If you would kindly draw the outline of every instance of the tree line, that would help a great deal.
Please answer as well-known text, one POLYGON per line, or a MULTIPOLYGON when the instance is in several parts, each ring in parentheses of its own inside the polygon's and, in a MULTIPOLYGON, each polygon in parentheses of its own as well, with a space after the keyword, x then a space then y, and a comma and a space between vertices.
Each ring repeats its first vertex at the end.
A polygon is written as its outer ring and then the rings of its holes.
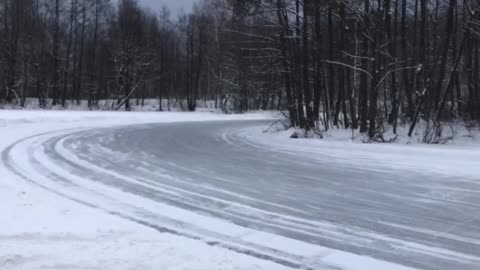
MULTIPOLYGON (((276 93, 279 99, 284 95, 283 109, 288 111, 290 125, 308 130, 327 130, 331 128, 349 128, 367 134, 370 140, 384 141, 383 134, 389 128, 395 133, 399 124, 406 125, 410 137, 421 120, 425 127, 423 142, 437 142, 441 140, 445 123, 461 120, 471 126, 480 120, 480 2, 468 0, 377 0, 339 0, 335 1, 291 0, 253 1, 236 1, 233 12, 236 24, 230 27, 238 34, 238 42, 247 58, 256 60, 248 67, 254 76, 249 79, 257 83, 268 82, 266 78, 252 79, 262 74, 272 73, 273 90, 282 90, 276 93), (267 73, 259 73, 257 69, 267 73)), ((268 83, 255 89, 268 89, 272 84, 268 83)))
POLYGON ((87 99, 89 107, 96 108, 99 100, 112 99, 114 108, 130 110, 133 99, 158 98, 158 109, 162 111, 162 99, 182 101, 186 110, 195 110, 198 100, 215 100, 215 107, 238 112, 262 109, 278 109, 286 112, 290 126, 321 133, 332 128, 349 128, 367 134, 371 140, 382 140, 386 128, 396 133, 399 124, 408 126, 410 136, 420 121, 425 124, 424 142, 437 142, 441 137, 445 123, 461 119, 469 124, 480 121, 480 2, 473 0, 200 0, 190 13, 173 18, 167 8, 154 12, 141 7, 136 0, 122 0, 114 3, 108 0, 0 0, 0 67, 1 102, 25 105, 26 97, 36 97, 42 107, 64 106, 87 99))

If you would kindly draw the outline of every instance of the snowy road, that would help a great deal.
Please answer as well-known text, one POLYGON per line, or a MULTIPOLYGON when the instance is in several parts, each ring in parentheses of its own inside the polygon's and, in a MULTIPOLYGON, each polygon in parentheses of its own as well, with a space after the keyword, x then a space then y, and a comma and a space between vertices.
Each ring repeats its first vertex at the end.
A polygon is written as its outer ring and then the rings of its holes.
POLYGON ((242 135, 244 130, 260 130, 268 122, 260 121, 220 122, 147 124, 127 127, 88 129, 71 129, 46 133, 23 139, 8 147, 2 154, 3 161, 9 170, 36 185, 75 201, 163 232, 167 232, 205 241, 209 244, 295 268, 334 269, 388 269, 398 264, 423 269, 480 269, 480 182, 472 177, 452 177, 444 174, 424 173, 402 167, 385 169, 381 166, 358 166, 346 157, 343 163, 339 157, 329 159, 328 154, 319 160, 308 155, 273 147, 242 135), (383 260, 395 263, 382 266, 383 260))

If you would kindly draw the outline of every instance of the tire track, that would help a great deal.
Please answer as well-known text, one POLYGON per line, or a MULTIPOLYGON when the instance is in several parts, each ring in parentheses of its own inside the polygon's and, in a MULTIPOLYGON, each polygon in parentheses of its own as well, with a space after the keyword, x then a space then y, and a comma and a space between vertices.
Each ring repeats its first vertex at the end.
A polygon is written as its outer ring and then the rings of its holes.
MULTIPOLYGON (((136 209, 137 216, 128 215, 123 211, 116 211, 93 202, 88 201, 68 192, 62 192, 63 188, 67 186, 72 189, 80 190, 90 195, 94 194, 98 196, 102 196, 105 200, 111 199, 100 193, 93 190, 85 189, 68 179, 64 178, 42 165, 42 162, 31 157, 29 159, 36 169, 35 172, 39 177, 32 177, 31 172, 29 173, 22 169, 22 165, 15 162, 12 157, 12 152, 14 152, 18 146, 36 141, 37 147, 39 142, 45 143, 52 140, 58 141, 75 133, 81 133, 85 131, 71 130, 65 130, 60 132, 65 134, 58 135, 58 131, 44 133, 32 136, 19 140, 2 151, 2 160, 6 168, 17 176, 31 184, 43 189, 51 193, 80 204, 130 221, 150 228, 162 233, 167 233, 185 237, 195 240, 201 241, 209 245, 227 249, 242 254, 269 261, 289 267, 299 269, 311 270, 316 269, 304 262, 305 258, 286 253, 276 250, 244 242, 239 239, 228 239, 224 236, 218 235, 214 233, 203 231, 188 224, 169 219, 141 209, 136 209), (35 180, 42 177, 51 183, 35 180), (197 231, 197 233, 192 233, 192 231, 197 231)), ((338 270, 338 268, 326 265, 321 265, 322 269, 331 270, 338 270)), ((28 150, 35 151, 31 146, 28 150)))

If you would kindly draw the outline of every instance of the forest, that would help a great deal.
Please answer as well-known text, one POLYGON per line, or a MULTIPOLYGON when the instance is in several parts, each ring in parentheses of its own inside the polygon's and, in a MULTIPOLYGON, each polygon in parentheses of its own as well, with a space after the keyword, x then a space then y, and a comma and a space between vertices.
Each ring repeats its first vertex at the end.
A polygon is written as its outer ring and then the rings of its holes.
POLYGON ((146 99, 158 99, 158 111, 164 110, 161 99, 178 100, 184 110, 194 111, 199 100, 213 100, 216 107, 226 112, 240 113, 252 110, 278 110, 284 112, 289 126, 320 134, 331 129, 352 129, 364 134, 372 141, 386 141, 383 135, 387 129, 396 134, 399 126, 407 127, 409 137, 422 122, 422 141, 426 143, 440 143, 444 128, 453 123, 460 123, 470 129, 478 129, 480 121, 480 2, 474 0, 200 0, 190 12, 175 16, 166 8, 156 11, 145 9, 135 0, 0 0, 0 103, 27 107, 26 98, 36 98, 41 108, 64 107, 87 100, 90 109, 97 109, 100 100, 113 100, 112 109, 131 110, 132 101, 142 102, 146 99))

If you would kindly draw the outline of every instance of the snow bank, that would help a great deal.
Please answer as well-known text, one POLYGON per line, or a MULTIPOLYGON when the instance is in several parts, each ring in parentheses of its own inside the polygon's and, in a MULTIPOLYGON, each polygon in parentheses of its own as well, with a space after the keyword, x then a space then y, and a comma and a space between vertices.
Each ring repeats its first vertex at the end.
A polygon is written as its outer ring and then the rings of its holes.
POLYGON ((376 171, 400 171, 410 171, 422 174, 422 173, 455 179, 461 178, 476 179, 480 174, 478 163, 480 159, 480 141, 469 137, 461 137, 447 144, 430 145, 417 143, 404 143, 385 143, 362 143, 360 135, 356 134, 352 137, 351 131, 345 130, 335 130, 323 139, 310 138, 306 139, 290 139, 291 131, 265 132, 265 127, 253 127, 248 129, 233 131, 234 135, 241 138, 251 144, 274 151, 287 152, 291 154, 314 159, 319 162, 326 161, 344 166, 349 166, 376 171))

